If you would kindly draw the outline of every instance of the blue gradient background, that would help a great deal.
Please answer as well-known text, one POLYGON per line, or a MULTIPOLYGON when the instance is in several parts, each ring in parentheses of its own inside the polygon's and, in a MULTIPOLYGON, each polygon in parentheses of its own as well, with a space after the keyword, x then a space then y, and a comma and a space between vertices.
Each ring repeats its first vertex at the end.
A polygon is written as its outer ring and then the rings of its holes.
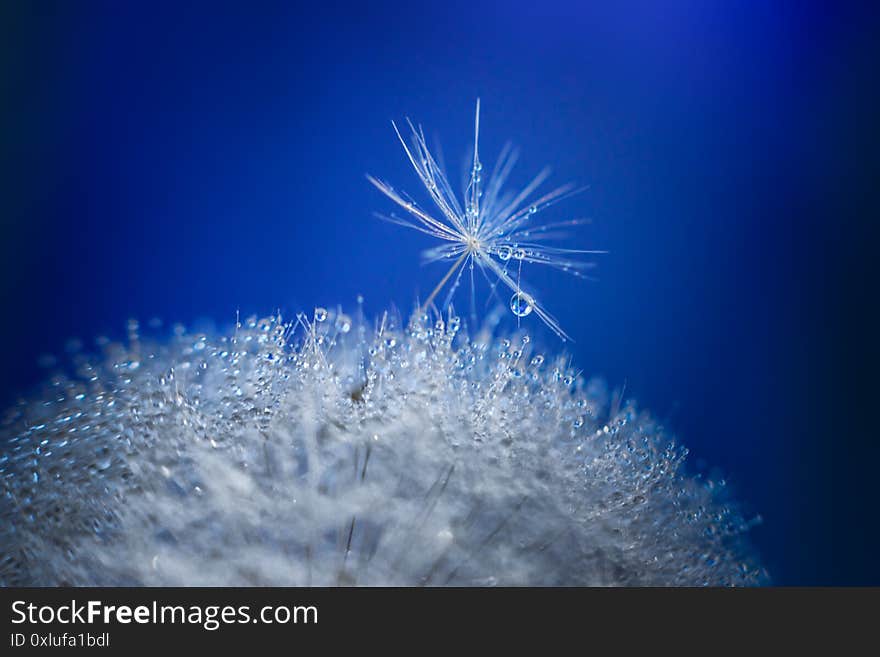
POLYGON ((570 346, 577 365, 619 386, 667 421, 695 458, 721 469, 746 507, 766 520, 753 536, 777 584, 879 584, 877 479, 875 268, 877 71, 877 20, 865 9, 821 9, 819 3, 610 2, 614 10, 583 3, 374 3, 304 7, 259 2, 259 10, 234 4, 7 2, 2 9, 2 195, 0 285, 3 313, 0 400, 7 405, 45 375, 35 364, 40 353, 60 353, 67 338, 122 334, 126 318, 231 322, 235 313, 293 312, 366 298, 366 311, 410 307, 416 294, 428 292, 444 270, 420 267, 418 254, 430 241, 370 216, 391 206, 363 177, 369 171, 417 194, 417 181, 391 131, 390 120, 410 115, 441 139, 454 181, 470 135, 474 98, 482 97, 485 161, 510 138, 524 150, 515 183, 551 163, 555 181, 589 184, 590 190, 556 208, 551 217, 589 216, 594 223, 577 231, 578 244, 612 252, 600 259, 599 282, 587 283, 531 268, 525 273, 577 343, 570 346))

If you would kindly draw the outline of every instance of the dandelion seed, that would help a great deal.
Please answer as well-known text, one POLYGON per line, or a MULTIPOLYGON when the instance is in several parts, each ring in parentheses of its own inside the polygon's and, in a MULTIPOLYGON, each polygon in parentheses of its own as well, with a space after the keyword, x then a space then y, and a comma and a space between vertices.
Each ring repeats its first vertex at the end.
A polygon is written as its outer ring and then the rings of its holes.
POLYGON ((409 214, 407 218, 379 215, 382 219, 417 230, 441 241, 440 245, 427 250, 423 253, 426 263, 454 259, 453 263, 422 305, 422 309, 427 309, 448 283, 447 305, 458 288, 464 271, 480 271, 488 282, 493 295, 500 281, 517 298, 528 302, 511 309, 521 318, 532 311, 555 333, 564 340, 569 338, 558 322, 534 297, 523 289, 520 274, 522 262, 546 265, 579 276, 593 264, 577 258, 587 254, 598 254, 604 251, 572 249, 549 246, 544 241, 561 236, 550 229, 580 224, 580 220, 539 224, 532 220, 540 211, 581 190, 567 184, 532 199, 550 172, 545 167, 518 194, 502 190, 518 158, 518 152, 508 145, 501 152, 484 187, 479 150, 480 104, 477 100, 474 130, 474 152, 468 180, 461 202, 455 195, 444 170, 428 149, 422 128, 407 120, 412 135, 409 146, 397 126, 393 126, 408 158, 439 212, 436 216, 423 209, 388 184, 368 175, 370 182, 409 214), (512 274, 508 269, 511 258, 518 260, 518 271, 512 274))

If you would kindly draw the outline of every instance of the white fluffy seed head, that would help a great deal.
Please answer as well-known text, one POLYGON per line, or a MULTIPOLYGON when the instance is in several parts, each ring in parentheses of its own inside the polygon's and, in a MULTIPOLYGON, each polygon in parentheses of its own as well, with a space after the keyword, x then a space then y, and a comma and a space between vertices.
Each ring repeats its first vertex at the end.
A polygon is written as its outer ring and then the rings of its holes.
POLYGON ((0 510, 0 584, 15 585, 750 585, 766 580, 742 538, 748 524, 726 502, 720 485, 688 476, 681 470, 684 456, 654 420, 628 403, 611 400, 603 385, 577 377, 564 358, 541 355, 524 335, 495 337, 487 330, 468 338, 457 317, 415 318, 406 327, 387 314, 372 328, 359 317, 325 310, 287 325, 277 317, 247 320, 228 335, 193 335, 179 330, 171 340, 148 342, 131 330, 128 345, 110 344, 101 357, 76 356, 74 371, 55 377, 44 396, 20 404, 7 418, 0 470, 3 504, 0 510))

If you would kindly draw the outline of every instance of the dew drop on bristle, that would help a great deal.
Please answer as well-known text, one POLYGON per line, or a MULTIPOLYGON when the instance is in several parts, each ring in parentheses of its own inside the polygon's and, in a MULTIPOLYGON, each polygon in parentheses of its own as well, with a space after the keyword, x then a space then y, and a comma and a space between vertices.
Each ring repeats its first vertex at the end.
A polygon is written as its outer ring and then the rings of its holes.
POLYGON ((351 328, 351 318, 347 315, 343 314, 339 314, 336 319, 335 323, 336 329, 342 333, 348 333, 351 328))
POLYGON ((511 247, 507 246, 501 246, 498 252, 498 256, 500 260, 505 261, 510 260, 512 253, 511 247))
POLYGON ((517 292, 511 297, 510 304, 511 311, 518 317, 524 317, 528 315, 532 312, 533 308, 526 295, 521 292, 517 292))
POLYGON ((322 307, 316 307, 314 311, 314 320, 318 322, 322 322, 326 320, 328 315, 327 309, 322 307))

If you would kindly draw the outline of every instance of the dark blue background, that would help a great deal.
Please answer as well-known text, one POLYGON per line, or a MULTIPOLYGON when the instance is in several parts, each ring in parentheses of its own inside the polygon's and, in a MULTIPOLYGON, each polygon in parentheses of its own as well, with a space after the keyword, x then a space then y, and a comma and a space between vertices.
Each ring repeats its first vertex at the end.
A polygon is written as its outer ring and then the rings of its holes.
POLYGON ((754 537, 777 584, 879 584, 876 474, 875 283, 877 22, 866 9, 819 9, 818 3, 694 2, 556 3, 358 3, 299 7, 270 3, 176 7, 180 3, 4 2, 2 21, 2 239, 0 261, 2 306, 0 399, 5 405, 40 379, 38 354, 61 351, 67 338, 121 333, 127 317, 231 321, 236 313, 309 310, 316 305, 348 305, 361 293, 371 314, 394 304, 407 310, 444 272, 420 267, 418 252, 431 241, 371 217, 391 207, 363 178, 369 171, 417 194, 417 183, 391 131, 390 120, 410 115, 441 138, 454 181, 470 135, 474 98, 483 98, 483 153, 487 163, 509 137, 524 149, 515 184, 549 163, 557 181, 589 184, 591 190, 554 209, 551 218, 590 216, 594 223, 577 231, 578 244, 611 251, 600 259, 599 283, 586 283, 531 268, 525 273, 577 343, 571 347, 576 364, 619 385, 669 423, 698 460, 720 467, 748 508, 766 519, 754 537))

